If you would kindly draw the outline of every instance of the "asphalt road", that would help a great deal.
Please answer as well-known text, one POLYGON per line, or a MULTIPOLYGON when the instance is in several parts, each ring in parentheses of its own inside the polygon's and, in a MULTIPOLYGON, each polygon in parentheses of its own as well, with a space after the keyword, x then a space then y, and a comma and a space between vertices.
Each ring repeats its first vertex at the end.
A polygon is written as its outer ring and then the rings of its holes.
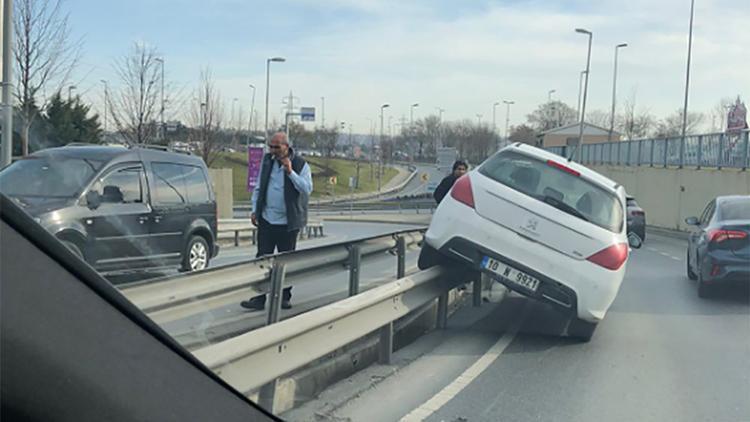
POLYGON ((511 293, 497 303, 485 303, 481 308, 463 307, 449 320, 449 330, 433 332, 394 354, 394 369, 376 365, 329 388, 316 400, 284 415, 288 420, 320 420, 321 415, 330 420, 377 421, 404 420, 457 421, 750 421, 750 290, 747 286, 724 288, 712 299, 698 299, 696 284, 685 277, 685 241, 650 234, 644 248, 632 254, 625 279, 615 303, 589 343, 580 343, 564 337, 565 319, 552 308, 511 293))
POLYGON ((390 195, 391 197, 402 196, 409 196, 427 193, 428 184, 434 183, 436 185, 440 183, 440 182, 446 175, 438 171, 435 165, 417 164, 416 167, 418 172, 417 176, 410 181, 403 189, 396 194, 390 195), (422 182, 422 176, 426 174, 428 178, 427 182, 422 182))

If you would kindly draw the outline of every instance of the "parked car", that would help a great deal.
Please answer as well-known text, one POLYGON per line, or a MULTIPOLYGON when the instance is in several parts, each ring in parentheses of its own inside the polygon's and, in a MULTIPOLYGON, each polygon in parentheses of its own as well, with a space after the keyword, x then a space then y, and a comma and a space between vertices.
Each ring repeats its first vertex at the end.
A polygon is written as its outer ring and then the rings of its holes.
POLYGON ((638 235, 644 242, 646 238, 646 215, 644 211, 633 197, 627 195, 626 200, 627 224, 628 232, 632 232, 638 235))
POLYGON ((688 225, 695 226, 690 235, 687 252, 687 274, 690 279, 698 281, 698 296, 703 297, 709 296, 712 288, 716 285, 734 282, 748 283, 750 279, 750 196, 720 196, 709 202, 700 217, 690 217, 685 220, 688 225))
POLYGON ((17 161, 0 171, 0 191, 7 195, 76 254, 102 273, 109 274, 136 270, 178 267, 184 271, 199 270, 207 267, 210 259, 218 254, 216 200, 209 181, 207 167, 201 159, 191 155, 147 148, 123 148, 99 146, 71 146, 43 150, 17 161))
MULTIPOLYGON (((527 145, 516 143, 501 150, 475 169, 458 179, 448 195, 437 208, 427 233, 419 259, 419 267, 423 269, 439 264, 447 256, 465 264, 471 269, 485 272, 509 288, 526 296, 552 304, 570 314, 569 335, 587 341, 614 300, 624 276, 629 251, 625 217, 625 191, 622 186, 579 164, 566 161, 558 155, 527 145)), ((632 247, 640 247, 638 239, 633 236, 632 247)))

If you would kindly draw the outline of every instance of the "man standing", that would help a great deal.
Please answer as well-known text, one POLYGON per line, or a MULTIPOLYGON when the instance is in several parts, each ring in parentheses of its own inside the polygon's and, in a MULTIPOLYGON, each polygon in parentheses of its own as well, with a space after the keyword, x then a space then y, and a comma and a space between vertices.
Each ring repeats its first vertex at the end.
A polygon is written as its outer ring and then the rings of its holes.
MULTIPOLYGON (((289 146, 286 134, 280 131, 272 137, 269 143, 270 152, 264 156, 261 166, 259 184, 255 188, 252 195, 253 210, 250 221, 257 227, 257 257, 273 254, 275 250, 282 252, 295 250, 299 232, 307 223, 307 213, 309 196, 313 190, 313 186, 310 167, 302 157, 295 155, 293 149, 289 146)), ((261 311, 265 307, 266 295, 260 295, 240 303, 243 308, 261 311)), ((287 309, 291 308, 291 286, 283 289, 282 308, 287 309)))
POLYGON ((452 169, 452 173, 444 178, 437 187, 434 192, 434 198, 438 204, 439 204, 448 193, 455 182, 455 181, 466 173, 468 168, 466 162, 459 160, 454 162, 452 169))

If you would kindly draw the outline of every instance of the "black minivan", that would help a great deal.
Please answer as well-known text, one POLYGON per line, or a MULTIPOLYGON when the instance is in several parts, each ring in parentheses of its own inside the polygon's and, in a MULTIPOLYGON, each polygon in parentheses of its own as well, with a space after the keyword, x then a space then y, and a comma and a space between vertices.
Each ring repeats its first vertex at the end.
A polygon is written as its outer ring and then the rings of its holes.
POLYGON ((217 222, 216 198, 210 184, 206 166, 202 159, 192 155, 147 147, 85 146, 67 146, 43 150, 18 160, 0 171, 0 191, 11 198, 75 253, 101 273, 107 274, 178 267, 185 272, 207 268, 210 259, 216 256, 219 248, 216 244, 217 222))

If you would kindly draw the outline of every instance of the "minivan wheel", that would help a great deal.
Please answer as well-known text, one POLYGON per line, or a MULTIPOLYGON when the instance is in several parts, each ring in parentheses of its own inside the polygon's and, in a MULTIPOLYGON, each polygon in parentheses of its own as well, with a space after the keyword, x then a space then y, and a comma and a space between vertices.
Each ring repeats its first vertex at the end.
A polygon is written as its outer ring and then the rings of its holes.
POLYGON ((423 242, 418 260, 418 268, 421 270, 425 270, 429 268, 433 267, 439 264, 441 260, 442 256, 438 251, 427 243, 428 242, 423 241, 423 242))
POLYGON ((209 259, 209 247, 207 241, 201 236, 195 236, 191 237, 186 246, 183 257, 182 270, 185 271, 196 271, 204 269, 208 267, 209 259))
POLYGON ((595 323, 580 319, 576 317, 572 317, 569 324, 568 329, 568 336, 576 339, 582 342, 589 342, 597 326, 597 323, 595 323))

